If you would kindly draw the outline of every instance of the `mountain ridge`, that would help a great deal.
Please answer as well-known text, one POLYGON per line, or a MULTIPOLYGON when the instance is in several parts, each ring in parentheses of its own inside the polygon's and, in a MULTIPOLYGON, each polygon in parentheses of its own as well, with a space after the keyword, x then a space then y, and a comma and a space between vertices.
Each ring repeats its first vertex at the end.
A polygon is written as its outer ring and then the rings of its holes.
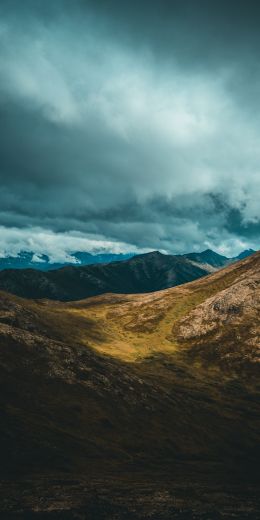
POLYGON ((67 301, 80 299, 110 292, 126 294, 152 292, 183 284, 202 277, 225 265, 230 264, 230 261, 214 252, 207 250, 199 254, 193 253, 186 255, 164 255, 158 251, 137 255, 125 260, 103 264, 97 264, 85 266, 74 266, 70 265, 54 270, 44 272, 33 269, 7 270, 0 271, 0 289, 8 291, 19 296, 30 298, 47 298, 67 301))
MULTIPOLYGON (((38 254, 32 251, 21 251, 15 256, 8 255, 0 257, 0 271, 6 269, 24 269, 31 268, 44 271, 59 269, 68 265, 77 266, 92 265, 96 264, 127 260, 135 256, 142 256, 149 253, 106 253, 93 253, 78 251, 70 253, 70 257, 67 261, 59 262, 50 261, 50 257, 46 254, 38 254)), ((206 260, 205 254, 208 254, 208 261, 210 258, 217 258, 218 254, 219 259, 223 258, 223 262, 215 266, 224 265, 224 260, 229 261, 234 261, 244 258, 249 255, 254 253, 253 249, 249 249, 241 252, 237 257, 231 258, 226 257, 215 252, 212 250, 208 249, 197 254, 196 252, 176 255, 167 255, 170 256, 181 256, 189 258, 198 258, 198 261, 206 260)), ((150 251, 153 253, 164 254, 159 251, 150 251)))
POLYGON ((46 254, 37 254, 32 251, 22 251, 16 256, 5 256, 0 257, 0 271, 6 269, 25 269, 30 268, 45 271, 58 269, 68 265, 80 266, 87 265, 92 265, 98 263, 108 263, 114 261, 124 260, 132 257, 135 253, 120 253, 116 254, 112 253, 100 253, 94 254, 87 252, 73 252, 70 256, 70 260, 59 262, 51 262, 50 257, 46 254))

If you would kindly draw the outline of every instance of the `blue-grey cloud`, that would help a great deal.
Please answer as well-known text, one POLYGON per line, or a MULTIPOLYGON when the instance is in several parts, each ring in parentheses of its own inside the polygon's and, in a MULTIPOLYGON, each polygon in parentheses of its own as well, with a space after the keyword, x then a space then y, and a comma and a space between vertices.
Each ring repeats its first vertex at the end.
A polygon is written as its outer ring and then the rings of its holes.
MULTIPOLYGON (((134 247, 181 252, 210 246, 228 253, 236 252, 242 247, 258 247, 259 234, 260 150, 259 91, 260 9, 258 1, 207 2, 203 0, 150 2, 89 1, 45 0, 24 1, 2 0, 0 8, 0 132, 0 224, 6 228, 20 229, 21 243, 28 239, 28 230, 46 230, 46 244, 50 233, 81 235, 101 243, 112 241, 130 249, 134 247)), ((6 237, 1 249, 7 246, 6 237)))

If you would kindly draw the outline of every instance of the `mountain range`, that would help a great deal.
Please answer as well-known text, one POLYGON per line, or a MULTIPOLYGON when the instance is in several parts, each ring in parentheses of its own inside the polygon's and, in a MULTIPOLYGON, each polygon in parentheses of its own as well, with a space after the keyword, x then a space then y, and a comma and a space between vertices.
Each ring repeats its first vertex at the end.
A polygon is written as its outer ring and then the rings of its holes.
POLYGON ((22 269, 31 268, 46 271, 61 268, 68 265, 87 265, 101 263, 107 263, 115 261, 125 260, 135 255, 132 253, 121 253, 117 254, 111 253, 106 253, 92 254, 88 252, 72 252, 67 261, 59 262, 53 262, 47 254, 37 254, 31 251, 22 251, 15 256, 4 256, 0 257, 0 271, 6 269, 22 269))
MULTIPOLYGON (((81 266, 68 266, 48 271, 41 271, 37 269, 8 269, 0 272, 0 289, 28 298, 46 298, 64 301, 76 300, 110 292, 126 294, 152 292, 175 286, 195 280, 237 260, 237 258, 229 259, 210 250, 199 253, 194 253, 183 255, 166 255, 156 251, 140 255, 121 261, 81 266)), ((252 254, 252 251, 242 253, 245 257, 252 254)))
MULTIPOLYGON (((50 257, 46 254, 38 254, 32 251, 22 251, 15 256, 7 255, 0 257, 0 271, 6 269, 22 269, 31 268, 45 271, 58 269, 69 265, 80 266, 120 261, 129 259, 136 255, 133 253, 97 253, 95 254, 87 252, 72 252, 67 261, 59 262, 55 261, 51 261, 50 257)), ((208 249, 200 253, 193 253, 182 255, 193 260, 211 265, 216 263, 216 267, 227 265, 229 262, 244 258, 255 252, 252 249, 246 250, 241 253, 236 258, 228 258, 208 249)))
MULTIPOLYGON (((123 519, 182 519, 257 518, 260 511, 258 488, 260 444, 259 329, 260 294, 259 290, 260 252, 190 283, 147 294, 105 294, 79 301, 28 300, 5 292, 0 293, 0 343, 1 419, 0 442, 1 460, 0 513, 2 518, 123 519)), ((131 284, 138 280, 137 273, 144 273, 147 280, 152 276, 147 258, 153 265, 170 260, 158 253, 129 260, 131 266, 139 266, 131 284)), ((76 268, 68 267, 60 271, 62 278, 73 273, 76 268)), ((190 269, 190 260, 184 260, 185 269, 190 269)))

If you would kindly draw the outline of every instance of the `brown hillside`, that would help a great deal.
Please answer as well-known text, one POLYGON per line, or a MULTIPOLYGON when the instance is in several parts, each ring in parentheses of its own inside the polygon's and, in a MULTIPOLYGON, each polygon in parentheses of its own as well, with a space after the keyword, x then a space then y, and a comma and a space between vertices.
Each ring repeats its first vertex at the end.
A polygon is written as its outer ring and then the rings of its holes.
MULTIPOLYGON (((163 489, 163 504, 152 500, 156 513, 152 518, 172 518, 158 515, 162 508, 174 507, 169 496, 178 496, 176 507, 184 503, 176 486, 186 487, 188 482, 195 497, 191 507, 200 508, 209 507, 209 498, 201 502, 201 493, 210 496, 209 489, 223 484, 230 494, 237 493, 236 504, 240 503, 245 480, 255 491, 260 443, 259 382, 259 281, 260 257, 259 253, 195 282, 152 294, 136 295, 106 295, 71 303, 26 300, 1 292, 0 310, 1 431, 0 438, 2 479, 14 488, 15 499, 3 502, 3 515, 9 507, 14 510, 21 489, 14 479, 46 479, 42 492, 51 497, 50 482, 77 478, 90 493, 90 483, 107 479, 119 489, 130 479, 134 479, 133 490, 141 482, 151 483, 150 493, 154 485, 163 489), (195 481, 200 483, 196 492, 195 481)), ((31 492, 28 511, 39 506, 36 492, 31 492)), ((217 498, 217 510, 223 506, 222 498, 217 498)), ((26 499, 23 494, 19 499, 24 509, 26 499)), ((68 507, 68 497, 60 508, 68 507)), ((105 515, 98 518, 114 518, 105 515)))

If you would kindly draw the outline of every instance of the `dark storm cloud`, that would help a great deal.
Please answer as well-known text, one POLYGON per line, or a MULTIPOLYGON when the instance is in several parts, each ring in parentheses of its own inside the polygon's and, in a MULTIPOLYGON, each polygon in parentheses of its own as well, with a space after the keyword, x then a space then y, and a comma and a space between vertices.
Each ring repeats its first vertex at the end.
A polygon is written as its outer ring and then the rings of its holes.
POLYGON ((233 59, 241 64, 241 54, 248 57, 248 51, 258 54, 256 48, 259 43, 259 24, 260 6, 257 0, 246 1, 242 0, 194 0, 142 1, 123 2, 119 0, 102 0, 98 2, 80 2, 81 7, 92 6, 104 20, 108 19, 113 29, 133 45, 146 45, 157 54, 184 60, 191 66, 215 66, 217 61, 222 66, 224 62, 233 59))
MULTIPOLYGON (((145 248, 179 252, 206 247, 218 248, 230 254, 245 246, 258 247, 259 231, 259 140, 260 136, 259 99, 260 4, 255 1, 187 1, 137 2, 66 0, 47 1, 39 0, 21 2, 10 0, 0 2, 0 123, 1 127, 0 156, 0 224, 2 228, 2 250, 12 248, 15 241, 27 248, 31 228, 32 247, 55 249, 53 232, 64 248, 98 246, 110 241, 124 249, 145 248), (36 240, 40 229, 42 246, 36 240)), ((61 245, 55 251, 60 258, 61 245)))

